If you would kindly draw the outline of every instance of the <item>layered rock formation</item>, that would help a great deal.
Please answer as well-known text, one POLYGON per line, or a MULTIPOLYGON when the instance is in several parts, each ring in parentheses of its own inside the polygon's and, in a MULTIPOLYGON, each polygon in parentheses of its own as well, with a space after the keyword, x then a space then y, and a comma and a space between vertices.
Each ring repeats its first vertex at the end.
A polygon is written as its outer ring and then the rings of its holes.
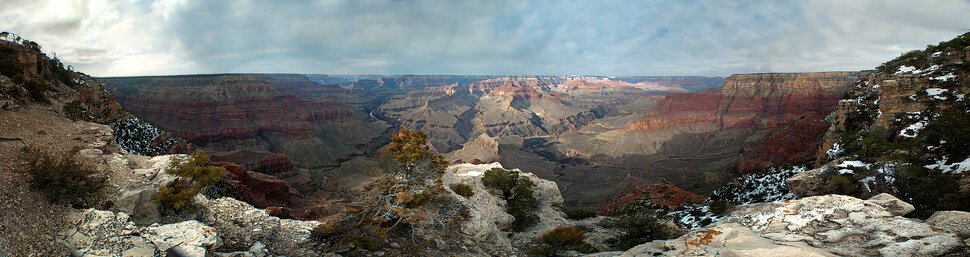
POLYGON ((266 152, 284 153, 294 165, 302 167, 317 167, 335 164, 337 159, 348 155, 357 150, 356 145, 365 143, 378 136, 387 127, 383 124, 363 121, 366 114, 336 99, 346 92, 337 86, 321 86, 300 75, 240 75, 205 75, 162 77, 102 78, 109 90, 118 94, 122 105, 136 115, 189 140, 207 150, 218 152, 246 150, 260 154, 241 154, 237 152, 216 155, 235 162, 238 156, 239 162, 256 169, 263 168, 265 172, 277 172, 285 168, 287 161, 266 152), (280 164, 267 167, 260 167, 267 162, 280 164))
POLYGON ((726 80, 722 89, 695 94, 675 94, 666 96, 655 108, 649 111, 645 119, 629 123, 623 130, 634 132, 663 134, 662 130, 672 130, 684 133, 708 133, 715 132, 734 133, 741 138, 739 143, 744 143, 744 148, 738 167, 741 172, 758 171, 773 164, 788 163, 808 160, 814 157, 814 150, 827 125, 823 118, 833 110, 842 95, 862 73, 844 72, 826 72, 821 73, 757 74, 733 75, 726 80))
POLYGON ((771 166, 809 161, 814 159, 819 142, 828 125, 824 119, 836 106, 843 93, 864 73, 844 72, 823 72, 819 73, 780 73, 733 75, 726 79, 722 88, 696 93, 678 93, 661 96, 656 105, 619 118, 599 119, 582 129, 558 136, 559 143, 550 147, 554 151, 575 157, 588 159, 592 164, 612 166, 622 170, 621 175, 601 176, 602 185, 613 187, 612 195, 601 189, 588 190, 578 187, 565 190, 566 195, 579 197, 584 204, 622 197, 630 188, 620 186, 619 182, 632 177, 646 184, 668 182, 677 187, 697 193, 708 193, 740 174, 762 171, 771 166))

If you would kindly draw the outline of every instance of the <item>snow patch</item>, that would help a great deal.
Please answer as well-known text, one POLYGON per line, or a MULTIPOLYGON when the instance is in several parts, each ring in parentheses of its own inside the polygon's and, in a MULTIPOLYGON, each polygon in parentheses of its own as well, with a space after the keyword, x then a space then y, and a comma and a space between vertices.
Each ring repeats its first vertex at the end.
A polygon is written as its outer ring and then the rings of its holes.
POLYGON ((838 143, 834 143, 830 149, 826 151, 826 155, 827 155, 829 159, 833 159, 843 154, 844 150, 842 144, 838 143))
POLYGON ((957 77, 952 73, 948 73, 948 74, 941 76, 934 77, 930 78, 931 80, 944 81, 948 81, 957 77))
POLYGON ((939 160, 937 159, 935 164, 925 165, 926 168, 939 170, 943 173, 950 173, 959 174, 965 171, 970 170, 970 157, 969 157, 962 161, 949 164, 947 164, 948 158, 945 156, 939 160))
POLYGON ((872 165, 871 164, 867 164, 861 161, 843 161, 843 162, 837 165, 837 167, 844 168, 859 167, 863 167, 868 168, 872 165))
POLYGON ((927 121, 920 121, 915 123, 908 126, 900 131, 900 136, 908 138, 912 138, 917 136, 919 131, 927 125, 927 121))
POLYGON ((906 65, 899 67, 897 71, 893 74, 896 75, 900 75, 908 73, 919 73, 915 71, 918 71, 916 67, 910 66, 904 66, 906 65))

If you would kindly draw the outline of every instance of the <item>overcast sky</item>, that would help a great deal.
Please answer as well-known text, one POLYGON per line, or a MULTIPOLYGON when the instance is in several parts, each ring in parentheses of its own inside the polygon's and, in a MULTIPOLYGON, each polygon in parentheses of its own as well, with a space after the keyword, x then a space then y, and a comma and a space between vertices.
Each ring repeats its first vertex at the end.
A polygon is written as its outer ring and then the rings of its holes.
POLYGON ((970 0, 867 1, 851 0, 811 1, 526 1, 522 0, 502 1, 358 1, 204 1, 160 0, 156 1, 0 0, 0 28, 40 43, 42 47, 83 72, 97 76, 114 76, 233 72, 355 74, 539 74, 560 75, 727 75, 735 73, 852 70, 870 69, 906 51, 947 40, 970 30, 970 0))

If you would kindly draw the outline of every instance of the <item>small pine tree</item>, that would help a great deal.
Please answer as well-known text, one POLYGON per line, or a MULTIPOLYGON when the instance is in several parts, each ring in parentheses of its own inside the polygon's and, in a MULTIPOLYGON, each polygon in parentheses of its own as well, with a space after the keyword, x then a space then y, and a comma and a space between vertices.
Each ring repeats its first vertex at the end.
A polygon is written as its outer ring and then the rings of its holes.
POLYGON ((440 156, 431 151, 427 141, 427 135, 421 131, 412 131, 402 126, 399 131, 393 134, 392 140, 387 149, 390 154, 392 159, 409 175, 420 175, 414 173, 427 173, 432 172, 440 177, 443 173, 447 166, 447 162, 440 156))
POLYGON ((181 209, 188 205, 197 194, 201 193, 203 189, 220 181, 226 171, 224 167, 209 166, 209 156, 201 151, 196 151, 186 160, 174 158, 168 168, 164 171, 169 174, 177 176, 177 179, 170 184, 162 188, 155 196, 155 200, 161 203, 162 205, 176 209, 181 209))

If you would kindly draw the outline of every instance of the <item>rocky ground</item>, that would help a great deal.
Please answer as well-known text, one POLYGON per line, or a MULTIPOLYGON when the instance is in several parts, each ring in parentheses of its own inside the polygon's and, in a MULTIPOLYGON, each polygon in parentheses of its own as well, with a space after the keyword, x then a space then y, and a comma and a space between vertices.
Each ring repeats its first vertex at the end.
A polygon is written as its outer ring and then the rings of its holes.
POLYGON ((29 108, 21 108, 14 110, 0 110, 0 148, 0 200, 0 238, 0 255, 19 256, 65 256, 68 248, 54 243, 55 234, 62 229, 66 222, 64 213, 68 212, 69 206, 51 205, 44 195, 27 187, 27 175, 18 172, 22 165, 19 158, 25 143, 34 146, 50 146, 49 150, 64 154, 72 149, 83 147, 95 140, 95 135, 86 134, 84 126, 75 123, 52 111, 49 107, 38 106, 29 108))
POLYGON ((866 200, 840 195, 829 195, 810 197, 797 200, 764 203, 743 206, 726 219, 712 226, 692 231, 677 239, 649 242, 623 252, 613 252, 594 254, 599 257, 612 256, 965 256, 969 253, 970 213, 955 211, 939 212, 926 221, 901 217, 914 210, 913 206, 887 194, 882 194, 866 200))

